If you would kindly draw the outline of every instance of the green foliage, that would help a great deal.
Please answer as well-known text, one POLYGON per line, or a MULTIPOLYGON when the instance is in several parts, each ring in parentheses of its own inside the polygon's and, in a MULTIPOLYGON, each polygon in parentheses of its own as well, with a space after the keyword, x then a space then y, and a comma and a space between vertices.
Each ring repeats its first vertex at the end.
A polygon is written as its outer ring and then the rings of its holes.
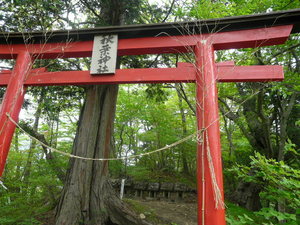
POLYGON ((123 176, 124 176, 123 169, 124 166, 122 161, 118 160, 114 160, 116 161, 112 161, 109 163, 109 167, 110 175, 115 178, 119 178, 123 176))
POLYGON ((7 203, 7 205, 5 205, 1 204, 0 219, 0 224, 7 225, 25 225, 42 224, 34 217, 36 217, 41 214, 45 211, 50 209, 47 207, 42 207, 39 202, 35 199, 30 199, 32 200, 28 201, 23 198, 19 196, 19 197, 12 195, 4 195, 4 196, 0 198, 0 202, 2 203, 2 201, 9 198, 13 199, 11 203, 7 203))
POLYGON ((145 180, 149 181, 153 181, 151 178, 153 174, 150 170, 144 167, 140 166, 137 167, 133 166, 128 168, 128 175, 134 179, 134 180, 141 181, 145 181, 145 180))
MULTIPOLYGON (((224 171, 226 193, 231 194, 240 181, 256 183, 262 190, 260 195, 263 208, 257 212, 249 211, 227 202, 227 224, 277 224, 281 222, 287 224, 296 224, 296 209, 300 207, 299 162, 299 123, 299 93, 295 98, 295 105, 291 105, 292 109, 285 124, 283 114, 288 107, 292 95, 300 90, 299 70, 297 64, 300 51, 299 44, 299 35, 294 34, 285 45, 254 49, 247 49, 216 52, 218 61, 235 60, 237 65, 274 64, 284 65, 285 71, 285 81, 280 83, 264 84, 241 84, 225 83, 219 85, 219 97, 227 103, 226 112, 234 112, 238 119, 234 121, 221 116, 221 128, 224 171), (267 132, 274 155, 267 155, 267 147, 251 144, 253 139, 260 144, 265 142, 267 132), (256 93, 259 89, 262 93, 262 116, 258 112, 258 99, 256 93), (278 162, 272 158, 277 158, 281 139, 283 144, 283 161, 278 162), (260 130, 256 134, 252 128, 260 127, 265 128, 263 118, 268 118, 269 129, 260 130), (244 114, 245 102, 253 106, 244 114), (280 136, 284 129, 283 125, 287 125, 285 137, 280 136), (228 132, 224 131, 227 125, 228 132), (230 141, 228 134, 232 136, 230 141)), ((181 99, 185 122, 182 116, 179 105, 180 100, 175 85, 169 84, 151 85, 120 85, 114 136, 115 150, 111 157, 119 157, 144 153, 163 147, 195 132, 195 116, 189 104, 195 105, 195 84, 185 84, 181 86, 187 99, 181 99)), ((10 153, 3 180, 8 189, 6 192, 0 185, 0 224, 39 224, 40 215, 53 209, 56 204, 63 184, 58 178, 56 168, 66 171, 68 164, 68 158, 53 153, 54 160, 48 160, 39 143, 31 147, 31 141, 25 136, 20 134, 14 140, 10 153)), ((63 28, 93 27, 105 24, 112 18, 100 19, 101 10, 107 9, 112 6, 111 1, 80 1, 75 4, 71 1, 14 0, 0 2, 0 17, 1 31, 41 30, 63 28)), ((37 110, 41 109, 37 131, 52 146, 66 152, 71 152, 77 125, 79 112, 83 103, 84 91, 82 87, 33 87, 28 89, 27 107, 23 116, 26 126, 33 127, 37 110)), ((124 23, 149 23, 180 19, 184 20, 218 18, 229 16, 266 12, 300 7, 299 1, 277 0, 242 0, 194 1, 190 3, 176 1, 169 16, 170 3, 162 3, 150 5, 147 1, 141 0, 130 1, 122 0, 121 4, 126 10, 124 17, 124 23)), ((127 160, 110 162, 110 172, 113 177, 129 176, 136 180, 159 182, 181 182, 195 187, 196 159, 196 143, 194 139, 168 150, 151 155, 127 160), (184 173, 184 157, 187 162, 188 174, 184 173)), ((122 68, 173 67, 179 61, 193 62, 193 55, 163 55, 157 56, 135 56, 121 57, 122 68)), ((88 69, 90 58, 86 59, 50 60, 35 60, 34 68, 47 67, 49 71, 88 69)), ((152 211, 132 202, 137 211, 151 216, 152 211)), ((0 96, 4 93, 1 87, 0 96)), ((117 11, 118 5, 113 5, 117 11)))
POLYGON ((167 92, 164 91, 162 87, 164 85, 160 84, 152 84, 148 85, 148 86, 146 90, 147 96, 147 98, 152 98, 156 100, 157 102, 161 102, 166 101, 168 97, 167 92))
POLYGON ((252 0, 232 0, 234 1, 222 0, 215 1, 207 0, 202 1, 198 1, 191 10, 189 16, 194 17, 201 19, 218 18, 230 16, 246 15, 251 14, 261 13, 273 11, 284 10, 296 8, 299 8, 300 2, 298 1, 274 0, 266 0, 262 1, 252 0))
POLYGON ((212 2, 211 0, 205 0, 203 1, 199 1, 197 5, 191 10, 190 15, 190 16, 195 17, 201 19, 216 18, 220 18, 234 15, 234 7, 237 5, 233 2, 230 2, 226 0, 216 1, 212 2))
MULTIPOLYGON (((136 85, 130 86, 126 85, 120 87, 117 109, 115 130, 116 150, 116 155, 120 156, 131 155, 136 155, 158 149, 174 142, 182 138, 182 133, 180 125, 181 123, 181 115, 173 112, 178 111, 178 96, 169 90, 163 90, 168 93, 169 98, 162 101, 158 101, 154 98, 147 98, 145 91, 149 88, 144 85, 136 85)), ((167 172, 182 171, 182 161, 180 161, 180 155, 185 153, 191 168, 195 166, 195 142, 189 141, 185 145, 181 144, 171 149, 151 155, 143 157, 137 160, 131 159, 125 162, 125 171, 127 166, 133 164, 142 168, 146 168, 150 171, 167 172)), ((194 117, 188 109, 187 112, 187 133, 183 138, 194 131, 194 117)), ((160 85, 158 88, 162 88, 160 85)))
POLYGON ((272 159, 268 159, 257 152, 254 157, 251 157, 251 162, 249 167, 241 165, 236 166, 233 169, 240 179, 242 179, 246 182, 250 182, 258 184, 262 189, 261 194, 260 192, 261 201, 264 207, 259 211, 254 214, 262 216, 271 222, 275 223, 279 221, 286 221, 286 224, 296 224, 296 211, 300 206, 300 171, 287 165, 282 161, 278 162, 272 159), (282 211, 278 211, 278 204, 282 207, 282 211))
POLYGON ((128 168, 128 172, 127 175, 136 181, 155 182, 163 182, 176 183, 180 183, 185 184, 191 187, 196 187, 196 181, 194 177, 189 177, 184 175, 180 173, 176 173, 172 172, 173 173, 169 173, 162 171, 156 171, 150 170, 147 168, 139 166, 133 166, 128 168))
POLYGON ((0 20, 5 21, 5 26, 2 27, 2 31, 17 31, 21 32, 25 31, 42 30, 62 27, 63 23, 63 20, 60 14, 67 13, 69 9, 67 4, 63 1, 57 0, 52 1, 34 0, 15 0, 13 1, 1 1, 0 6, 0 20))
POLYGON ((296 216, 296 214, 287 213, 283 213, 278 211, 273 208, 267 207, 269 208, 263 208, 258 212, 255 214, 260 215, 265 218, 266 218, 267 221, 270 221, 269 223, 263 223, 266 224, 272 224, 274 223, 270 222, 275 220, 273 219, 277 219, 275 221, 281 221, 285 221, 285 224, 296 225, 297 225, 296 216))

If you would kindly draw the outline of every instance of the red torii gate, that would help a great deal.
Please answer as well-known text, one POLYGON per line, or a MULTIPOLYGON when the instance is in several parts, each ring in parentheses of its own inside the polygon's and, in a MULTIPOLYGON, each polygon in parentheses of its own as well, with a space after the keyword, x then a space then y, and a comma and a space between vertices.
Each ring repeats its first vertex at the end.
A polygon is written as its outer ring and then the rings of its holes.
POLYGON ((88 40, 65 43, 21 44, 0 44, 0 58, 10 59, 16 58, 15 66, 13 71, 1 71, 0 76, 0 86, 7 86, 0 110, 0 178, 2 174, 15 128, 14 124, 8 119, 7 113, 17 122, 27 86, 72 85, 103 84, 144 83, 189 82, 196 82, 197 90, 197 123, 199 132, 203 130, 202 143, 198 142, 197 161, 198 203, 198 224, 217 225, 225 224, 225 212, 224 207, 215 202, 216 195, 214 185, 220 190, 220 199, 223 203, 223 186, 219 123, 217 90, 216 86, 217 82, 274 81, 283 80, 283 70, 281 66, 235 66, 233 62, 215 63, 213 51, 234 48, 252 48, 285 43, 294 25, 282 25, 272 27, 220 32, 190 35, 146 37, 119 39, 117 55, 121 56, 130 55, 195 52, 196 66, 188 63, 178 63, 177 68, 154 68, 132 69, 118 69, 115 74, 100 76, 91 76, 89 71, 69 71, 47 72, 45 68, 31 69, 34 58, 48 58, 88 57, 92 56, 93 40, 88 40), (210 175, 213 168, 215 175, 215 179, 210 175))

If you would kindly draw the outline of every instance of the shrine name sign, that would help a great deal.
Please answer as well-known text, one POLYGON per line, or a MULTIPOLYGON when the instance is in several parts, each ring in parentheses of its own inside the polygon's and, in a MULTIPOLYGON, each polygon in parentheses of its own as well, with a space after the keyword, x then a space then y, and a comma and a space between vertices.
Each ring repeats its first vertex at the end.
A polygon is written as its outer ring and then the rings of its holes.
POLYGON ((92 56, 91 67, 90 74, 114 74, 116 69, 117 54, 118 40, 118 36, 116 35, 102 35, 98 36, 95 36, 94 38, 92 56))

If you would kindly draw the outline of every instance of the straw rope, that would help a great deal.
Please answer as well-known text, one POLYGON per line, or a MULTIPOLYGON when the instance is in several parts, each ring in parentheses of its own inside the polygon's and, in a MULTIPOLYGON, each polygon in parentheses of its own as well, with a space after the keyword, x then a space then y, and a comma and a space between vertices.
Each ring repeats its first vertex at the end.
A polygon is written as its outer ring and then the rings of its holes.
MULTIPOLYGON (((74 158, 83 160, 98 161, 111 161, 122 160, 141 157, 144 156, 149 155, 166 150, 170 149, 195 137, 197 138, 197 143, 203 143, 204 139, 203 134, 206 129, 199 130, 193 134, 190 135, 182 139, 171 144, 155 150, 149 152, 143 153, 136 155, 131 155, 126 157, 112 158, 91 158, 74 155, 57 149, 45 144, 38 139, 31 135, 27 132, 11 117, 9 113, 6 113, 8 119, 14 124, 26 135, 51 151, 61 154, 70 158, 74 158)), ((206 131, 206 136, 207 148, 206 150, 209 167, 209 171, 212 179, 212 184, 214 192, 214 196, 215 204, 216 209, 224 209, 224 201, 223 203, 221 192, 216 180, 216 177, 211 155, 208 139, 208 135, 206 131)), ((201 159, 204 160, 204 149, 202 149, 202 154, 201 159)), ((204 171, 204 168, 202 168, 202 174, 204 171)), ((203 173, 201 178, 204 179, 203 173)), ((202 162, 202 166, 205 164, 202 162)))
POLYGON ((215 208, 218 209, 224 209, 224 201, 222 200, 223 198, 219 187, 217 181, 215 173, 213 161, 212 160, 210 147, 208 139, 208 132, 206 132, 206 136, 207 154, 207 158, 210 172, 212 183, 213 188, 214 192, 215 208))
POLYGON ((28 133, 11 117, 9 113, 5 113, 10 121, 14 124, 25 134, 29 137, 42 145, 51 151, 64 155, 68 157, 73 158, 85 160, 100 161, 109 161, 122 160, 140 157, 142 156, 149 155, 166 150, 176 146, 189 140, 196 136, 197 132, 186 137, 169 145, 167 145, 163 147, 149 152, 143 153, 136 155, 131 155, 126 157, 112 158, 93 158, 83 157, 75 155, 59 150, 47 145, 28 133))

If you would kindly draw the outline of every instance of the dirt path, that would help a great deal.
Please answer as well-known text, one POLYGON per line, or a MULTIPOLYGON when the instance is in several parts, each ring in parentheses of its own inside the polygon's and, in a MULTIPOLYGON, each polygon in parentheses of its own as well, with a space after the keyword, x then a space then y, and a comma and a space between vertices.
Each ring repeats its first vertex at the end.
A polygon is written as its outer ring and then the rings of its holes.
MULTIPOLYGON (((197 204, 195 203, 182 203, 158 201, 140 201, 141 204, 151 208, 159 219, 165 222, 165 223, 162 224, 182 225, 197 225, 197 204)), ((159 225, 162 225, 160 222, 159 225)))

